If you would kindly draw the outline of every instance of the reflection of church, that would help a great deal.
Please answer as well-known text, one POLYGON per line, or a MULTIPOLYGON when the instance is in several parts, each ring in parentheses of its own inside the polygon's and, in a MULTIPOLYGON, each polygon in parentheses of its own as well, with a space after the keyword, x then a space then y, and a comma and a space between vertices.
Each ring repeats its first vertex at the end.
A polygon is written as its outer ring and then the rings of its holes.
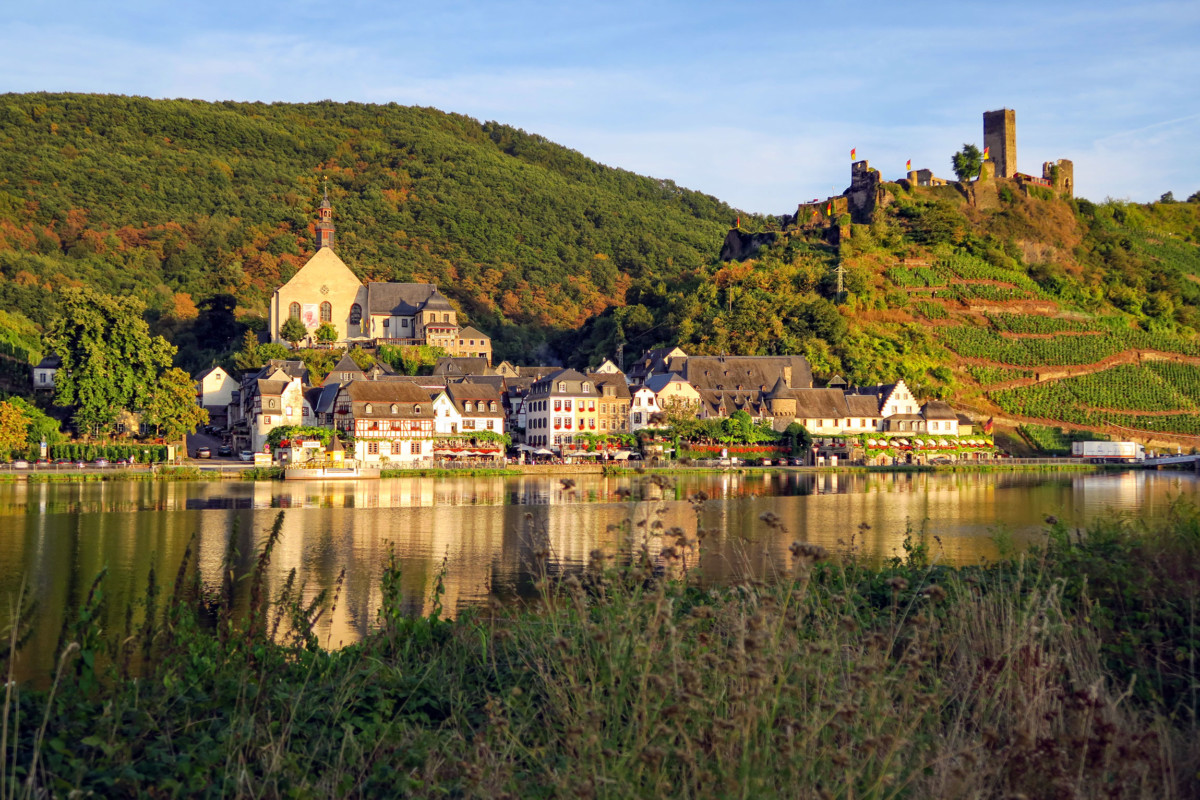
POLYGON ((353 344, 431 345, 441 347, 452 355, 491 358, 491 339, 473 327, 460 328, 455 310, 434 284, 374 282, 364 284, 334 252, 334 230, 331 205, 326 195, 319 206, 316 233, 317 251, 289 281, 274 292, 270 306, 270 329, 272 342, 284 342, 280 330, 289 317, 299 318, 305 325, 311 339, 319 325, 327 323, 337 328, 338 342, 353 344))

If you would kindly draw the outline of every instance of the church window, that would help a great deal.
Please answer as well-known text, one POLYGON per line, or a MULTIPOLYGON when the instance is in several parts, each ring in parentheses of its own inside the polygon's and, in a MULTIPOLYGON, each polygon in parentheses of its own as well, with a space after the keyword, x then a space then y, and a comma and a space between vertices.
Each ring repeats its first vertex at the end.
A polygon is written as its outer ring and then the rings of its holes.
POLYGON ((332 322, 332 307, 330 302, 326 301, 320 304, 320 321, 323 322, 332 322))
POLYGON ((355 303, 350 307, 349 323, 356 326, 362 322, 362 309, 360 304, 355 303))
POLYGON ((294 302, 289 305, 289 314, 290 318, 300 319, 301 315, 301 308, 300 303, 294 302))

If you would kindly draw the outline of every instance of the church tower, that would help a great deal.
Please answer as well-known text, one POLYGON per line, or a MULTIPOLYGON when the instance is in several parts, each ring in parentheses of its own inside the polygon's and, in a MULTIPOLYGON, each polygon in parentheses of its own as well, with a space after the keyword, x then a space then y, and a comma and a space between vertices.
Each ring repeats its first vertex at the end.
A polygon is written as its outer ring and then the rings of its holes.
POLYGON ((335 228, 332 222, 332 210, 328 197, 326 181, 324 196, 318 210, 318 220, 315 227, 316 231, 316 246, 318 250, 325 247, 333 248, 335 228))

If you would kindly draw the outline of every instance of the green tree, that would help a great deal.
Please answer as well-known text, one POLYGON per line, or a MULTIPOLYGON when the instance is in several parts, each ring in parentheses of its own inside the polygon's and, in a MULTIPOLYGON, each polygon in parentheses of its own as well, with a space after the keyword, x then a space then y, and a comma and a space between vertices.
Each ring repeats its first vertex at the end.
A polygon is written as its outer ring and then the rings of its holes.
POLYGON ((8 402, 0 401, 0 459, 8 460, 14 452, 24 449, 27 445, 28 428, 30 420, 21 408, 8 402))
MULTIPOLYGON (((315 339, 319 342, 326 343, 336 342, 339 337, 337 328, 329 322, 324 322, 314 332, 315 339)), ((288 326, 285 322, 285 328, 288 326)))
POLYGON ((153 386, 140 409, 143 423, 151 425, 169 442, 183 441, 185 434, 194 432, 197 427, 210 421, 208 411, 196 403, 195 383, 184 370, 172 368, 163 373, 153 386))
POLYGON ((73 409, 77 426, 84 431, 96 432, 108 430, 121 410, 140 410, 161 374, 170 365, 176 349, 163 338, 151 335, 148 325, 141 316, 144 306, 137 299, 108 296, 89 288, 68 288, 61 293, 60 314, 46 333, 47 345, 63 361, 55 379, 55 403, 73 409))
POLYGON ((1176 202, 1174 196, 1173 191, 1168 191, 1160 196, 1158 203, 1172 203, 1176 202))
POLYGON ((807 430, 805 426, 797 422, 793 422, 783 431, 783 438, 790 446, 792 455, 797 457, 806 454, 812 443, 812 436, 807 430))
POLYGON ((308 331, 303 322, 298 317, 289 317, 280 328, 280 334, 282 338, 290 343, 294 346, 308 335, 308 331))
POLYGON ((962 149, 952 157, 952 165, 959 182, 966 182, 979 176, 983 162, 983 157, 981 152, 975 144, 964 144, 962 149))

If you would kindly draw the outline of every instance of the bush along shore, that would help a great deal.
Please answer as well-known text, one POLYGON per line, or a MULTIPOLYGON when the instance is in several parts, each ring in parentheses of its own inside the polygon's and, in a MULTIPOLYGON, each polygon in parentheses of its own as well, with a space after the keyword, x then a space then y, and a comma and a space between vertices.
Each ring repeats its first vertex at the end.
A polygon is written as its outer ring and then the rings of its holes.
MULTIPOLYGON (((1077 533, 1050 518, 1044 547, 994 563, 961 568, 938 566, 924 541, 909 536, 903 557, 870 565, 857 557, 854 533, 834 560, 818 547, 796 542, 778 579, 705 589, 692 580, 706 531, 664 527, 657 503, 631 503, 630 548, 619 557, 596 551, 582 570, 549 576, 547 548, 534 547, 535 602, 443 614, 439 580, 427 618, 404 614, 396 559, 385 567, 377 619, 364 640, 334 652, 319 646, 314 627, 339 601, 340 578, 329 592, 305 602, 293 576, 269 599, 264 578, 283 525, 279 516, 248 575, 234 575, 233 534, 222 587, 201 586, 190 547, 173 581, 151 578, 145 598, 118 633, 97 629, 105 596, 103 575, 65 628, 56 669, 36 687, 7 683, 0 734, 0 794, 14 796, 384 797, 931 797, 1162 798, 1198 796, 1200 757, 1200 512, 1180 504, 1161 526, 1114 520, 1077 533)), ((6 635, 9 658, 37 614, 27 609, 6 635)), ((767 512, 761 524, 783 530, 784 521, 767 512)))

